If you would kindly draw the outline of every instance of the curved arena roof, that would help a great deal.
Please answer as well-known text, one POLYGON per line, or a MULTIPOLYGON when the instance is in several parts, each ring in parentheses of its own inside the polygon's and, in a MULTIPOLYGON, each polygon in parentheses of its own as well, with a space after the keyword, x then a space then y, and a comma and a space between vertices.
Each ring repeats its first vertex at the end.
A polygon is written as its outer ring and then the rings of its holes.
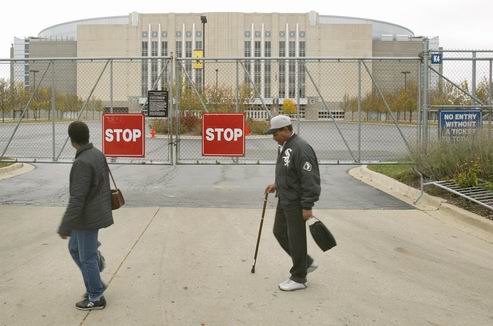
POLYGON ((77 25, 93 25, 98 24, 102 25, 109 24, 129 24, 129 16, 127 15, 125 16, 117 16, 103 17, 84 19, 67 22, 54 25, 44 29, 40 33, 39 31, 38 37, 53 39, 63 39, 76 40, 77 30, 77 25))
MULTIPOLYGON (((77 30, 77 25, 112 24, 129 24, 130 19, 130 15, 124 16, 116 16, 92 18, 78 20, 57 24, 46 28, 39 32, 38 36, 43 38, 56 39, 63 39, 76 40, 77 30)), ((324 24, 373 24, 373 38, 381 38, 382 35, 405 36, 414 36, 414 33, 409 29, 400 25, 388 22, 370 19, 353 17, 326 15, 319 15, 319 23, 324 24)))

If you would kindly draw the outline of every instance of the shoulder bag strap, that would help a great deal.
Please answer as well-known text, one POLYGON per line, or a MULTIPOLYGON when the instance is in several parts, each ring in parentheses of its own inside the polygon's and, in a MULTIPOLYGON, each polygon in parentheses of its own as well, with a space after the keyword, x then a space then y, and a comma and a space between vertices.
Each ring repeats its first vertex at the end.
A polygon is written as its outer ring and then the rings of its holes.
POLYGON ((109 173, 115 187, 115 189, 119 189, 118 188, 115 181, 110 168, 107 162, 106 158, 105 156, 105 161, 106 165, 108 168, 109 173))

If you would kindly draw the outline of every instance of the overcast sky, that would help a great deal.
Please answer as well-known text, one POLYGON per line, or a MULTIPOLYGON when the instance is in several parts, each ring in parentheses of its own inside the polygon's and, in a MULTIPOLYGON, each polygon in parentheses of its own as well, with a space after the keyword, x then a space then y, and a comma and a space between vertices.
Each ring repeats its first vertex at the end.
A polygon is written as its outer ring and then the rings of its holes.
POLYGON ((314 10, 321 14, 351 16, 382 20, 402 25, 412 30, 416 36, 439 36, 441 46, 450 49, 493 49, 492 22, 493 0, 414 0, 400 1, 396 0, 338 1, 325 0, 283 1, 250 0, 246 1, 194 0, 165 1, 147 0, 132 1, 128 0, 110 1, 81 0, 69 1, 28 0, 26 1, 8 1, 3 3, 0 33, 0 58, 8 58, 10 45, 15 37, 37 36, 38 32, 47 27, 56 24, 73 20, 104 16, 125 15, 133 11, 144 13, 187 12, 226 12, 230 11, 251 12, 308 12, 314 10))

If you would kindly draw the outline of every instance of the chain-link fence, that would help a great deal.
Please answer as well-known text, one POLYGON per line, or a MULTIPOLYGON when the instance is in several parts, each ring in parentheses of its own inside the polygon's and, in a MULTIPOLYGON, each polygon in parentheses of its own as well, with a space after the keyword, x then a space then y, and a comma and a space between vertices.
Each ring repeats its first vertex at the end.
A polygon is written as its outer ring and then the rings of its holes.
MULTIPOLYGON (((102 115, 106 112, 140 112, 145 105, 147 89, 169 89, 171 81, 171 59, 162 57, 155 59, 140 58, 78 59, 72 58, 16 60, 0 61, 0 103, 1 107, 0 140, 0 150, 2 159, 13 159, 26 162, 70 162, 75 155, 67 134, 67 128, 70 122, 78 119, 86 122, 90 129, 90 140, 97 148, 102 148, 102 115)), ((143 163, 168 164, 172 162, 172 140, 169 128, 156 135, 151 134, 152 119, 146 119, 146 150, 144 158, 112 158, 110 162, 139 164, 143 163)))
POLYGON ((493 136, 492 129, 493 112, 492 91, 493 51, 483 50, 441 50, 424 52, 424 67, 427 71, 426 77, 424 72, 422 87, 424 93, 422 106, 423 114, 422 124, 424 127, 420 135, 423 145, 436 140, 439 136, 439 114, 441 110, 456 111, 480 110, 482 114, 482 129, 490 138, 493 136))
POLYGON ((409 160, 409 152, 419 144, 425 144, 438 138, 438 111, 445 108, 480 108, 483 112, 483 127, 492 129, 492 55, 486 51, 442 51, 442 60, 438 65, 431 62, 433 53, 425 51, 422 57, 374 58, 311 58, 273 57, 178 59, 167 57, 103 58, 67 58, 12 60, 0 60, 0 150, 2 160, 13 159, 20 161, 70 162, 75 154, 67 138, 67 125, 77 118, 87 122, 91 132, 91 141, 100 149, 102 144, 102 113, 107 112, 141 112, 146 106, 148 90, 168 90, 170 95, 169 118, 146 118, 146 152, 144 158, 113 158, 114 163, 191 164, 270 164, 276 161, 276 145, 271 136, 265 135, 270 117, 282 113, 292 116, 295 131, 313 145, 321 164, 392 162, 409 160), (203 112, 240 112, 245 114, 247 122, 246 153, 244 157, 202 157, 202 116, 203 112))

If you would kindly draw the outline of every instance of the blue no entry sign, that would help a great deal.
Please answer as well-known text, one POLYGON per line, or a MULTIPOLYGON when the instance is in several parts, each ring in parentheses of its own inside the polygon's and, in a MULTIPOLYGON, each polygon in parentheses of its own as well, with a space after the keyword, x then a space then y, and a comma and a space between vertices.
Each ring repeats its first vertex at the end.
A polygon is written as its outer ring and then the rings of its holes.
POLYGON ((441 110, 439 113, 440 123, 439 127, 441 137, 456 142, 463 140, 472 135, 476 134, 481 127, 482 119, 481 111, 475 109, 473 110, 441 110))

